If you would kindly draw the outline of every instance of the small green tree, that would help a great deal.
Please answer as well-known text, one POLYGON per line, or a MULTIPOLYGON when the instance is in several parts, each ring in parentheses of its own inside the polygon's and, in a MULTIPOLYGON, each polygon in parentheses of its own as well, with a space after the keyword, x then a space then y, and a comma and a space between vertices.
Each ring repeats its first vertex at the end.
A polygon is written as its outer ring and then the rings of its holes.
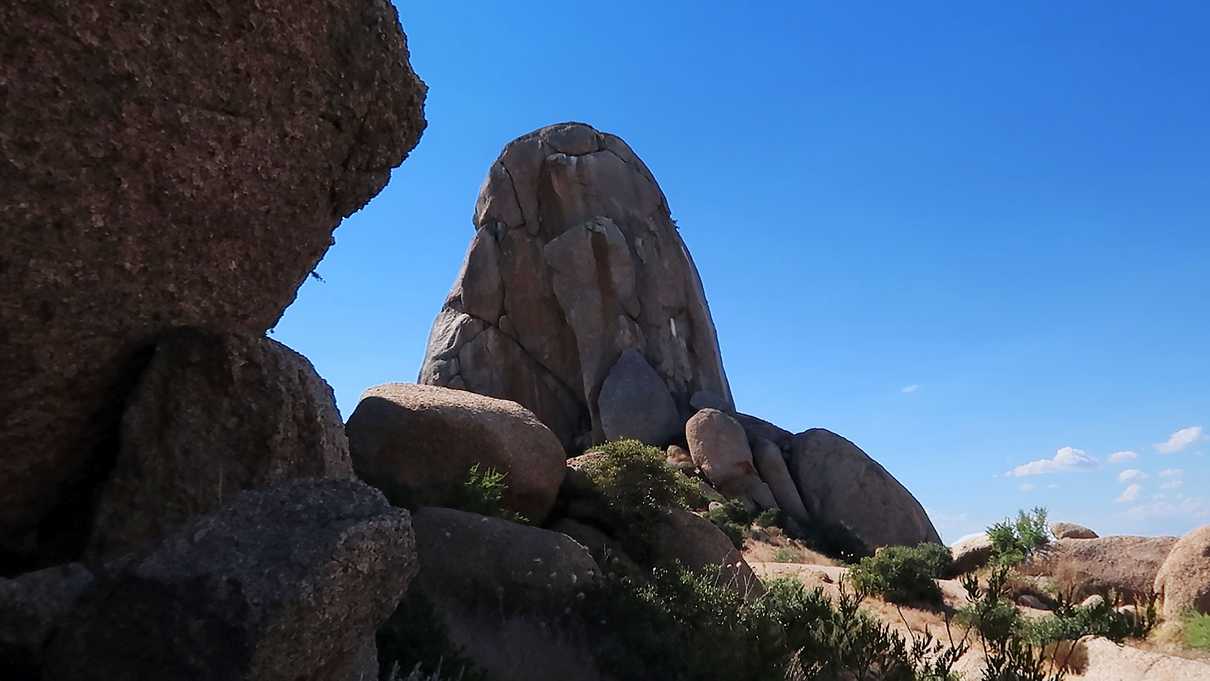
POLYGON ((1002 565, 1014 566, 1022 563, 1049 542, 1047 531, 1047 512, 1045 508, 1037 507, 1030 511, 1019 510, 1016 520, 1008 518, 989 527, 987 533, 992 545, 994 561, 1002 565))

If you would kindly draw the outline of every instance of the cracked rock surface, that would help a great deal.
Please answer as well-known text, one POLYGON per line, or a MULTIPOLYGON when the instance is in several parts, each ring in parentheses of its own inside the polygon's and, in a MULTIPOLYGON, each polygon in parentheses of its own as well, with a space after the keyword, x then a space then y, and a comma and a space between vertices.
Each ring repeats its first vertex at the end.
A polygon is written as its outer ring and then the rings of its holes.
POLYGON ((406 42, 394 9, 386 0, 280 0, 167 3, 145 0, 17 0, 0 5, 0 239, 0 468, 0 557, 39 554, 39 543, 54 534, 46 519, 103 475, 103 440, 112 434, 139 352, 168 327, 187 326, 259 334, 274 325, 306 276, 326 252, 337 224, 380 191, 422 133, 425 87, 409 66, 406 42))
MULTIPOLYGON (((607 438, 606 423, 631 423, 627 414, 601 410, 642 410, 642 406, 608 399, 608 408, 599 403, 601 388, 625 351, 634 350, 651 366, 678 413, 677 428, 639 424, 642 431, 673 434, 693 412, 689 400, 697 391, 710 391, 733 410, 733 402, 722 364, 716 334, 698 272, 670 214, 668 203, 650 171, 620 138, 577 122, 548 126, 510 142, 488 171, 474 211, 475 233, 461 271, 433 327, 419 378, 420 383, 458 388, 515 401, 533 411, 572 450, 607 438)), ((651 403, 666 404, 659 394, 651 403)))

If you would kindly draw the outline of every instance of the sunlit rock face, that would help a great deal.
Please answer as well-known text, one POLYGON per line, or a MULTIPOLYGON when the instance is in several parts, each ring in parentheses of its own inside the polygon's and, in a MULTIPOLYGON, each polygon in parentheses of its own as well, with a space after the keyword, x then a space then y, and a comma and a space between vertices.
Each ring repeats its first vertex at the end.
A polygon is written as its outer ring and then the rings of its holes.
POLYGON ((545 127, 510 142, 488 171, 474 211, 475 234, 458 277, 432 329, 419 381, 514 400, 530 409, 557 434, 568 449, 627 435, 660 445, 678 438, 684 422, 693 412, 689 400, 697 392, 711 393, 726 407, 734 409, 713 324, 698 272, 673 220, 666 199, 648 168, 620 138, 574 122, 545 127))

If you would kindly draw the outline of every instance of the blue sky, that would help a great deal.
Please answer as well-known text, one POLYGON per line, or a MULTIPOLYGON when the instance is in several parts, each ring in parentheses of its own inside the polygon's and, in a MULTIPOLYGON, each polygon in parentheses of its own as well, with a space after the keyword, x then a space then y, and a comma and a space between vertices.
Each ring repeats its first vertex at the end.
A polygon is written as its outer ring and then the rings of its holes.
POLYGON ((415 378, 429 327, 455 275, 470 238, 473 202, 488 166, 506 142, 539 126, 566 120, 581 120, 626 138, 660 181, 704 280, 739 408, 794 430, 826 426, 854 440, 917 494, 948 541, 1023 507, 1045 504, 1055 518, 1078 521, 1105 533, 1180 533, 1210 521, 1210 46, 1210 6, 1203 3, 1032 2, 964 7, 950 3, 859 3, 563 2, 409 3, 399 8, 415 67, 430 86, 425 137, 381 195, 337 229, 336 244, 317 269, 326 281, 307 281, 273 336, 308 356, 332 386, 346 417, 369 385, 415 378))

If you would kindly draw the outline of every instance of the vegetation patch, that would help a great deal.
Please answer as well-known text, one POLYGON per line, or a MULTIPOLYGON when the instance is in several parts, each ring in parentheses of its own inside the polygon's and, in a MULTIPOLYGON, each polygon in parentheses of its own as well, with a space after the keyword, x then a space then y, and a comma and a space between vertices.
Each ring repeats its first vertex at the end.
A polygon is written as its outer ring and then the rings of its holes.
POLYGON ((897 546, 885 547, 872 556, 865 557, 849 570, 849 577, 859 593, 874 594, 894 603, 906 604, 923 603, 935 606, 942 605, 942 593, 935 580, 945 574, 952 561, 949 549, 939 544, 921 543, 914 547, 897 546))
POLYGON ((379 629, 376 635, 380 679, 393 679, 402 676, 404 669, 409 672, 403 679, 457 679, 461 681, 489 681, 486 675, 464 654, 463 650, 451 642, 443 620, 431 602, 416 589, 410 589, 393 614, 379 629))
POLYGON ((1047 512, 1045 508, 1037 507, 1030 511, 1020 510, 1015 520, 1010 518, 992 525, 986 532, 992 544, 994 561, 1002 565, 1014 566, 1022 563, 1049 543, 1049 537, 1047 529, 1047 512))
POLYGON ((745 538, 749 535, 753 517, 739 500, 733 499, 721 504, 712 506, 707 513, 707 519, 722 531, 731 541, 737 550, 742 550, 745 538))
POLYGON ((507 489, 506 474, 499 472, 492 468, 481 468, 477 462, 471 466, 462 485, 458 489, 451 507, 486 516, 497 517, 520 523, 528 524, 528 519, 523 515, 506 508, 503 504, 503 495, 507 489))
POLYGON ((1182 621, 1182 631, 1185 644, 1190 648, 1202 651, 1210 652, 1210 614, 1196 614, 1192 613, 1185 616, 1182 621))

